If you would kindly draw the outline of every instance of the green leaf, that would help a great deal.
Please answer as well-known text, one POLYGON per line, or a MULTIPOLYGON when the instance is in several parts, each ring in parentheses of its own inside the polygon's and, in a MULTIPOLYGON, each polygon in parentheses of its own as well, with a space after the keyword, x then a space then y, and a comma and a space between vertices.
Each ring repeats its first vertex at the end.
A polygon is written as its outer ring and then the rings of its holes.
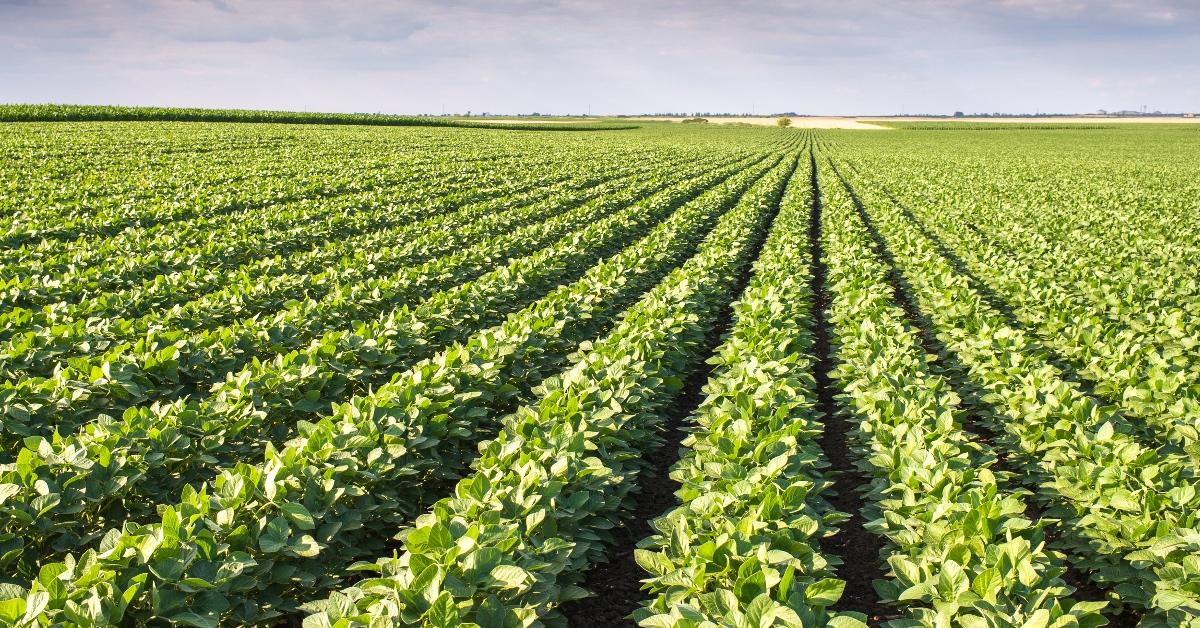
POLYGON ((21 490, 19 485, 12 483, 0 483, 0 505, 3 505, 8 498, 21 492, 21 490))
POLYGON ((495 595, 489 595, 479 606, 476 612, 476 622, 483 628, 505 628, 507 614, 507 610, 495 595))
POLYGON ((490 576, 495 580, 501 583, 507 588, 522 588, 529 578, 529 574, 523 569, 514 565, 499 565, 490 571, 490 576))
POLYGON ((969 587, 969 582, 967 577, 960 565, 956 562, 952 560, 948 560, 942 566, 942 570, 939 576, 938 585, 938 592, 944 601, 955 601, 961 593, 966 592, 969 587))
POLYGON ((1051 618, 1050 613, 1047 609, 1039 609, 1034 612, 1026 622, 1022 624, 1021 628, 1045 628, 1047 627, 1051 618))
POLYGON ((1196 598, 1176 591, 1164 590, 1158 590, 1154 595, 1152 599, 1152 604, 1156 607, 1165 610, 1171 610, 1183 605, 1196 603, 1196 598))
POLYGON ((349 617, 355 614, 357 609, 353 600, 346 595, 340 592, 334 591, 330 595, 326 603, 325 610, 330 619, 335 622, 343 618, 349 617))
POLYGON ((301 504, 290 502, 281 505, 281 508, 288 519, 297 526, 300 530, 309 531, 315 529, 315 523, 313 517, 307 508, 301 504))
POLYGON ((460 620, 458 612, 452 596, 447 592, 442 592, 434 602, 426 613, 425 618, 428 624, 437 628, 452 628, 459 625, 460 620))
POLYGON ((181 518, 175 508, 169 507, 163 510, 162 521, 162 527, 164 535, 168 538, 178 538, 181 522, 181 518))
POLYGON ((805 590, 805 599, 812 604, 820 606, 829 606, 837 602, 842 596, 845 586, 845 582, 841 580, 833 578, 825 578, 808 585, 805 590))
POLYGON ((922 583, 910 587, 901 592, 897 599, 899 601, 921 600, 926 597, 933 595, 934 590, 931 585, 922 583))
POLYGON ((63 584, 59 577, 68 570, 67 564, 59 563, 49 563, 41 567, 38 574, 38 583, 47 590, 52 591, 56 591, 62 588, 63 584))
POLYGON ((0 601, 0 620, 11 623, 14 623, 23 617, 25 610, 25 599, 21 598, 13 598, 0 601))
POLYGON ((305 617, 302 621, 302 628, 333 628, 327 615, 319 613, 317 614, 311 614, 305 617))
POLYGON ((1133 494, 1124 489, 1115 489, 1108 493, 1109 501, 1109 505, 1116 509, 1129 512, 1139 512, 1140 508, 1139 504, 1133 494))
POLYGON ((644 570, 653 575, 661 577, 673 571, 674 567, 669 558, 658 552, 641 549, 635 549, 635 560, 644 570))
POLYGON ((320 546, 311 535, 304 534, 291 545, 290 550, 299 556, 310 558, 316 556, 320 553, 320 546))
POLYGON ((287 520, 282 517, 275 517, 263 531, 258 540, 259 548, 266 553, 273 553, 281 551, 286 545, 290 532, 290 528, 287 520))
POLYGON ((1003 588, 1003 579, 998 569, 994 568, 990 568, 977 574, 971 583, 971 590, 986 601, 995 602, 997 596, 1003 588))
POLYGON ((218 622, 215 618, 203 616, 191 611, 187 611, 170 616, 170 620, 197 628, 217 628, 218 622))

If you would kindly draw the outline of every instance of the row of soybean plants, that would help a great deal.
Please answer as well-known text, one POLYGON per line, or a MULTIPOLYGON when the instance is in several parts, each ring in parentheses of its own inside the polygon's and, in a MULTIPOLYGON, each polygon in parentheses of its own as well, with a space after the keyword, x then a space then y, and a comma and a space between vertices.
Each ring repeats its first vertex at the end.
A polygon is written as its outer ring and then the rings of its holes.
MULTIPOLYGON (((60 255, 62 246, 96 246, 101 239, 113 236, 133 248, 148 238, 130 238, 135 232, 170 238, 176 224, 210 223, 215 229, 228 229, 222 216, 251 216, 254 209, 297 199, 363 193, 388 187, 398 172, 416 165, 418 173, 436 169, 428 185, 448 185, 493 162, 507 162, 518 156, 523 164, 545 166, 576 161, 585 154, 597 159, 648 149, 661 150, 701 144, 724 151, 769 148, 768 135, 721 136, 694 143, 691 137, 658 138, 656 133, 591 133, 569 134, 507 133, 486 130, 362 129, 339 127, 314 127, 300 131, 285 126, 130 124, 88 125, 10 125, 0 137, 0 146, 11 158, 0 175, 0 205, 8 210, 0 220, 0 233, 10 236, 0 243, 0 260, 29 259, 60 255)), ((198 234, 188 232, 183 241, 198 234)))
POLYGON ((451 199, 432 199, 420 205, 389 204, 376 210, 407 219, 404 224, 335 242, 314 242, 312 248, 283 257, 271 256, 240 267, 208 271, 202 286, 192 271, 159 276, 143 287, 73 304, 63 304, 35 310, 15 308, 5 313, 6 328, 0 334, 4 342, 0 362, 6 370, 44 377, 60 360, 84 353, 120 350, 119 343, 131 343, 150 334, 154 339, 142 351, 175 343, 179 333, 223 326, 232 320, 260 315, 289 305, 289 301, 337 298, 329 293, 357 291, 356 299, 373 299, 366 280, 389 275, 406 266, 442 255, 464 245, 467 240, 435 236, 482 224, 491 213, 504 212, 517 222, 527 217, 518 210, 531 205, 559 202, 585 202, 601 194, 616 179, 652 171, 655 166, 633 169, 612 166, 594 173, 574 172, 578 176, 532 177, 527 184, 531 190, 463 204, 451 199), (415 247, 413 240, 424 237, 426 247, 415 247), (41 364, 41 370, 28 370, 41 364))
POLYGON ((203 305, 229 306, 231 294, 237 304, 251 305, 252 301, 240 301, 239 283, 209 299, 197 299, 193 307, 176 309, 177 317, 162 317, 151 314, 135 319, 88 319, 73 325, 45 327, 12 337, 3 347, 3 361, 8 378, 0 387, 0 402, 6 411, 4 434, 10 438, 47 433, 56 426, 69 430, 102 414, 116 416, 129 407, 201 391, 246 368, 252 361, 299 350, 324 334, 347 329, 347 321, 369 321, 482 274, 508 258, 529 253, 586 223, 595 212, 665 186, 671 179, 653 175, 671 170, 648 168, 641 183, 631 186, 621 179, 597 186, 555 187, 557 194, 535 202, 509 207, 509 199, 467 207, 451 214, 412 224, 374 255, 345 257, 335 272, 260 280, 266 297, 258 300, 264 308, 278 302, 282 307, 248 312, 239 307, 238 318, 228 324, 207 323, 221 313, 203 305), (289 284, 309 295, 301 301, 288 288, 289 284))
MULTIPOLYGON (((467 203, 519 197, 538 187, 570 180, 568 167, 521 181, 522 187, 514 188, 511 184, 489 189, 482 180, 466 180, 460 183, 485 189, 484 193, 433 191, 418 180, 409 181, 407 198, 389 187, 358 195, 325 199, 311 199, 254 210, 253 215, 291 215, 298 206, 309 217, 342 216, 356 223, 352 232, 342 229, 334 239, 326 229, 314 229, 308 218, 287 225, 284 232, 258 224, 249 224, 253 237, 246 238, 212 229, 205 231, 205 252, 173 250, 171 243, 147 243, 152 256, 167 251, 176 258, 178 265, 134 264, 139 279, 123 287, 105 286, 104 294, 94 294, 96 287, 72 280, 58 294, 45 296, 49 305, 14 308, 6 314, 2 333, 6 336, 31 328, 70 324, 79 319, 124 317, 164 311, 224 285, 233 284, 250 277, 268 277, 306 271, 314 272, 362 248, 386 241, 414 221, 438 218, 467 203), (257 254, 246 256, 259 245, 257 254), (287 250, 280 252, 280 241, 287 250)), ((92 261, 71 260, 67 265, 81 272, 100 273, 121 271, 112 265, 124 263, 109 251, 106 255, 88 251, 92 261)), ((13 273, 39 277, 61 284, 65 279, 54 269, 34 269, 25 260, 13 264, 13 273)), ((257 223, 254 216, 224 218, 223 224, 257 223)), ((106 248, 103 243, 92 248, 106 248)))
POLYGON ((101 130, 89 125, 27 126, 1 140, 14 159, 1 177, 20 195, 11 198, 11 206, 19 211, 5 220, 37 226, 36 236, 52 239, 74 239, 87 234, 98 236, 120 232, 130 227, 160 230, 165 223, 203 218, 232 200, 250 206, 292 195, 298 185, 315 193, 337 187, 351 180, 342 170, 349 165, 373 174, 388 170, 389 163, 400 159, 437 162, 453 156, 467 163, 513 153, 514 143, 498 138, 419 134, 351 135, 327 129, 299 133, 285 127, 230 127, 218 125, 107 125, 101 130), (87 220, 87 228, 70 229, 72 222, 87 220), (90 215, 80 210, 86 202, 98 211, 90 215), (145 205, 122 204, 123 199, 136 199, 145 205), (329 175, 334 186, 320 184, 329 175))
POLYGON ((885 150, 859 152, 861 171, 876 178, 949 247, 982 280, 1011 306, 1013 315, 1059 355, 1101 396, 1121 406, 1124 413, 1146 423, 1147 437, 1169 437, 1195 454, 1200 370, 1194 349, 1200 341, 1200 290, 1193 261, 1198 252, 1187 225, 1191 214, 1179 211, 1194 195, 1195 183, 1186 178, 1189 165, 1155 162, 1156 169, 1140 158, 1129 164, 1112 154, 1125 147, 1117 142, 1083 147, 1083 158, 1042 157, 1016 162, 1001 157, 978 165, 924 155, 916 164, 921 176, 898 176, 885 150))
MULTIPOLYGON (((15 259, 17 253, 27 260, 53 262, 58 249, 73 250, 109 237, 132 246, 144 245, 146 240, 171 237, 172 225, 180 225, 178 237, 183 244, 197 237, 192 225, 206 224, 218 229, 231 227, 221 224, 221 217, 233 215, 249 216, 253 209, 304 198, 371 189, 382 176, 397 171, 362 150, 347 145, 342 164, 357 171, 340 173, 336 161, 310 151, 272 145, 245 149, 245 159, 238 161, 234 149, 180 153, 160 145, 128 146, 131 159, 116 159, 104 156, 101 148, 115 142, 110 138, 91 138, 84 151, 48 155, 52 146, 37 144, 42 155, 17 155, 7 175, 24 174, 24 183, 14 181, 8 232, 9 240, 23 239, 3 250, 6 260, 15 259), (121 219, 103 220, 107 213, 118 208, 123 214, 121 219), (129 237, 137 234, 146 234, 140 243, 129 237)), ((435 166, 446 158, 432 150, 426 156, 391 150, 379 151, 393 158, 406 157, 435 166)))
MULTIPOLYGON (((65 243, 87 235, 102 237, 117 234, 131 227, 147 228, 200 215, 205 207, 214 207, 230 196, 257 195, 246 199, 258 201, 275 194, 277 187, 284 185, 281 173, 302 163, 306 172, 320 173, 311 160, 293 162, 293 156, 315 157, 315 151, 306 151, 304 142, 281 147, 279 138, 264 134, 218 137, 199 128, 183 134, 165 134, 159 128, 152 139, 145 129, 91 129, 48 126, 8 126, 0 141, 10 158, 0 176, 5 193, 0 198, 11 213, 0 219, 0 229, 5 235, 2 251, 23 249, 35 256, 44 247, 41 241, 65 243), (262 177, 262 186, 253 192, 250 177, 262 177)), ((362 165, 363 150, 346 149, 346 160, 362 165)))
MULTIPOLYGON (((359 159, 348 159, 346 165, 357 170, 346 173, 329 173, 330 181, 310 180, 309 173, 298 173, 294 180, 280 179, 284 188, 261 199, 242 198, 237 189, 212 191, 209 184, 201 184, 201 190, 209 191, 216 197, 194 199, 181 189, 164 190, 165 199, 147 198, 135 192, 112 192, 113 200, 136 211, 151 212, 156 204, 204 207, 202 215, 146 226, 130 226, 103 236, 85 233, 65 241, 54 238, 51 228, 62 223, 59 217, 51 215, 38 218, 48 228, 31 242, 5 252, 8 263, 20 261, 32 269, 47 273, 69 265, 84 268, 106 260, 105 256, 115 250, 126 250, 131 260, 120 262, 132 272, 139 261, 154 261, 149 256, 158 249, 177 248, 181 255, 192 254, 211 241, 210 234, 229 237, 231 247, 236 247, 235 237, 241 234, 258 235, 267 230, 273 230, 259 236, 262 242, 269 242, 266 236, 281 236, 280 247, 289 244, 281 229, 318 220, 321 216, 308 210, 314 201, 343 198, 351 200, 416 174, 412 166, 445 170, 448 164, 444 156, 427 156, 408 163, 387 166, 368 166, 359 159), (268 207, 279 208, 279 213, 260 211, 268 207)), ((244 167, 250 177, 256 172, 245 165, 230 164, 219 167, 222 172, 240 172, 244 167)), ((70 204, 89 207, 95 203, 91 198, 69 199, 70 204)), ((206 155, 193 157, 198 167, 208 164, 206 155)), ((35 196, 40 190, 34 189, 26 193, 35 196)), ((275 187, 264 181, 263 187, 275 187)))
POLYGON ((823 423, 813 404, 818 395, 814 378, 813 279, 809 266, 812 254, 808 236, 811 197, 807 159, 802 174, 793 178, 744 293, 733 305, 733 326, 711 361, 716 367, 704 389, 706 396, 688 423, 692 433, 683 441, 683 454, 670 475, 680 483, 680 505, 653 522, 657 532, 634 555, 647 574, 648 599, 635 615, 643 626, 863 626, 862 615, 830 612, 846 584, 834 575, 837 557, 822 555, 820 543, 845 518, 824 499, 832 483, 823 470, 829 466, 818 443, 823 423))
MULTIPOLYGON (((175 223, 197 221, 218 225, 220 216, 243 214, 246 209, 276 204, 284 200, 366 190, 387 179, 387 175, 407 163, 471 163, 511 155, 513 146, 485 138, 453 138, 412 135, 377 137, 372 141, 328 130, 300 135, 275 127, 216 127, 208 125, 108 125, 102 134, 77 125, 66 125, 66 131, 39 134, 39 127, 18 126, 0 141, 12 157, 1 175, 6 183, 5 206, 13 210, 0 221, 5 259, 13 259, 16 250, 33 259, 54 253, 57 246, 86 245, 89 238, 126 237, 131 231, 165 235, 175 223)), ((452 178, 452 169, 442 173, 452 178)))
POLYGON ((1028 331, 1015 326, 981 291, 987 288, 959 271, 884 193, 864 181, 855 186, 944 349, 955 362, 956 376, 983 389, 980 419, 990 427, 1019 479, 1032 489, 1046 516, 1055 521, 1056 546, 1064 550, 1073 565, 1090 575, 1095 584, 1106 589, 1116 606, 1141 615, 1143 626, 1194 625, 1200 615, 1200 533, 1195 524, 1200 503, 1200 482, 1193 459, 1169 447, 1148 446, 1141 440, 1141 428, 1082 389, 1055 365, 1056 360, 1028 331))
MULTIPOLYGON (((842 416, 824 417, 824 421, 851 421, 853 451, 869 480, 865 518, 870 532, 884 536, 889 578, 874 584, 882 600, 898 607, 893 626, 1100 625, 1103 603, 1076 603, 1062 580, 1062 557, 1043 548, 1042 524, 1025 520, 1024 491, 1005 488, 1004 474, 991 470, 995 454, 962 430, 963 411, 946 378, 931 372, 917 334, 888 285, 888 268, 875 251, 848 195, 823 171, 824 205, 820 224, 829 284, 836 380, 841 390, 842 416)), ((739 626, 746 625, 861 626, 866 618, 857 612, 830 612, 846 584, 836 577, 837 558, 821 555, 819 539, 834 533, 842 517, 823 498, 831 483, 822 471, 827 465, 816 441, 823 428, 811 405, 816 396, 812 375, 811 294, 802 199, 787 202, 743 300, 732 333, 722 347, 707 397, 694 418, 695 430, 673 475, 681 483, 682 505, 654 523, 659 532, 638 555, 654 597, 635 616, 645 626, 739 626)))
POLYGON ((995 469, 997 452, 965 429, 968 416, 951 381, 932 368, 916 327, 899 304, 883 254, 855 205, 857 201, 834 170, 822 163, 819 179, 823 201, 822 229, 828 260, 835 378, 842 392, 840 397, 859 468, 870 481, 864 496, 866 529, 885 539, 886 579, 874 584, 881 600, 895 606, 902 615, 892 626, 1090 626, 1103 624, 1102 602, 1076 602, 1063 579, 1063 557, 1045 546, 1044 521, 1031 521, 1026 514, 1026 493, 1006 472, 995 469))
MULTIPOLYGON (((1162 259, 1150 260, 1122 254, 1125 239, 1142 243, 1149 239, 1156 251, 1169 251, 1173 248, 1170 240, 1124 234, 1124 239, 1115 235, 1108 237, 1089 231, 1087 226, 1076 224, 1066 233, 1055 233, 1054 225, 1023 226, 1015 224, 1009 213, 989 209, 978 213, 968 228, 978 236, 1006 254, 1036 264, 1040 273, 1052 273, 1055 281, 1073 292, 1075 298, 1082 298, 1102 316, 1118 323, 1157 334, 1156 340, 1164 345, 1163 358, 1169 362, 1179 361, 1181 349, 1191 348, 1185 335, 1194 337, 1198 329, 1194 318, 1200 311, 1200 290, 1197 286, 1194 266, 1189 262, 1195 255, 1166 253, 1162 259), (1010 225, 1006 231, 998 229, 1005 221, 1010 225)), ((1113 214, 1112 208, 1102 211, 1083 207, 1075 207, 1076 214, 1113 214)), ((1119 223, 1125 219, 1123 213, 1107 216, 1109 221, 1119 223)), ((954 206, 946 209, 961 213, 960 207, 954 206)), ((1136 188, 1138 181, 1131 181, 1126 184, 1136 188)), ((1165 206, 1171 212, 1177 207, 1165 206)))
MULTIPOLYGON (((954 206, 954 198, 901 195, 901 206, 916 225, 935 234, 972 273, 1010 307, 1013 318, 1036 334, 1040 342, 1071 366, 1073 373, 1090 384, 1097 395, 1119 406, 1124 414, 1142 425, 1146 442, 1164 439, 1177 443, 1195 459, 1200 459, 1200 363, 1194 351, 1200 346, 1200 298, 1169 290, 1161 297, 1128 288, 1130 283, 1108 279, 1094 267, 1085 270, 1077 265, 1092 263, 1085 255, 1075 254, 1090 247, 1086 240, 1067 247, 1030 232, 991 236, 965 225, 963 212, 954 206), (1064 265, 1077 269, 1073 278, 1056 269, 1064 265), (1120 310, 1108 307, 1115 300, 1120 310)), ((975 220, 991 222, 1002 219, 1000 213, 976 212, 975 220)), ((894 181, 883 182, 866 170, 863 174, 889 190, 899 187, 894 181)), ((1125 268, 1127 272, 1136 272, 1137 265, 1125 268)))
MULTIPOLYGON (((531 252, 555 240, 601 212, 614 209, 637 198, 637 194, 663 187, 673 175, 651 178, 619 194, 582 203, 569 196, 506 211, 484 212, 470 228, 457 231, 427 225, 428 233, 395 248, 413 262, 389 274, 365 279, 362 284, 343 287, 322 298, 297 302, 269 316, 250 318, 210 331, 191 333, 186 329, 173 333, 150 329, 142 341, 120 344, 106 352, 70 358, 67 368, 56 368, 52 374, 25 371, 22 375, 41 375, 17 380, 6 387, 3 397, 8 417, 6 434, 11 440, 58 427, 68 431, 101 413, 114 414, 145 399, 156 400, 188 385, 197 390, 205 383, 227 381, 226 373, 265 368, 252 361, 305 348, 315 338, 318 345, 327 345, 351 331, 347 342, 366 339, 380 323, 371 323, 357 335, 344 321, 399 316, 395 309, 421 300, 481 274, 510 257, 531 252), (442 239, 454 246, 474 245, 430 260, 426 247, 440 250, 442 239)), ((246 376, 239 375, 222 385, 238 389, 246 376)), ((36 360, 14 351, 16 358, 37 365, 36 360)), ((100 339, 84 337, 80 342, 86 344, 100 339)), ((46 352, 34 351, 35 357, 47 358, 46 352)))
POLYGON ((0 336, 8 346, 7 361, 26 347, 35 351, 26 360, 40 362, 106 347, 156 328, 182 327, 191 330, 222 325, 232 319, 266 312, 292 299, 320 296, 323 292, 353 283, 371 274, 385 274, 404 264, 409 257, 392 255, 394 245, 428 228, 455 223, 466 224, 484 212, 545 199, 595 182, 596 178, 558 182, 542 179, 542 190, 509 194, 465 204, 446 198, 430 199, 427 206, 400 205, 391 200, 373 210, 359 205, 358 211, 389 211, 406 218, 408 222, 333 241, 316 238, 305 249, 285 256, 270 255, 242 265, 221 269, 194 270, 158 275, 139 286, 72 303, 61 302, 43 308, 13 308, 6 312, 0 336))
POLYGON ((265 620, 295 606, 297 598, 318 595, 339 583, 350 560, 382 552, 388 538, 465 472, 476 442, 498 427, 499 418, 516 408, 545 376, 561 369, 577 346, 609 329, 620 310, 655 283, 692 250, 721 214, 768 166, 761 164, 706 173, 635 204, 630 210, 596 222, 541 254, 518 260, 475 287, 456 293, 459 303, 470 309, 493 285, 507 294, 507 301, 534 302, 403 371, 371 391, 334 405, 331 411, 291 425, 290 438, 267 445, 258 463, 254 446, 218 465, 195 455, 191 463, 207 469, 208 483, 184 486, 181 500, 164 501, 157 509, 104 534, 87 552, 40 563, 28 586, 8 590, 12 612, 57 621, 113 622, 161 617, 194 625, 265 620), (557 277, 559 285, 546 293, 537 277, 557 277))
MULTIPOLYGON (((377 173, 363 168, 344 175, 346 184, 322 183, 325 187, 312 190, 313 184, 295 183, 292 193, 246 207, 234 199, 214 216, 166 224, 160 229, 131 229, 111 238, 84 237, 71 245, 53 242, 42 257, 19 249, 3 270, 10 276, 3 286, 4 304, 32 308, 61 303, 76 303, 90 296, 145 287, 154 288, 161 277, 167 276, 173 289, 150 304, 169 305, 161 300, 181 294, 185 296, 222 283, 223 271, 259 260, 304 251, 324 241, 351 237, 402 224, 415 217, 389 211, 394 206, 416 206, 416 218, 439 212, 440 206, 531 189, 530 182, 509 174, 525 160, 515 156, 493 163, 460 164, 452 158, 406 160, 377 173)), ((559 163, 549 161, 532 164, 532 172, 546 176, 564 171, 559 163)))
POLYGON ((491 265, 456 276, 437 264, 421 265, 398 278, 398 291, 418 292, 411 301, 346 329, 335 320, 319 336, 295 349, 266 360, 255 359, 222 380, 206 397, 132 407, 116 419, 101 415, 72 431, 22 439, 1 471, 11 485, 3 531, 10 544, 5 559, 25 562, 70 549, 103 533, 110 524, 152 516, 157 503, 174 500, 183 486, 208 480, 220 469, 261 450, 264 439, 280 442, 295 434, 298 421, 323 416, 332 404, 387 382, 393 375, 477 329, 493 325, 564 282, 573 280, 591 264, 649 230, 657 221, 719 177, 741 168, 741 162, 715 169, 697 164, 694 171, 667 174, 668 184, 655 179, 524 228, 502 234, 457 256, 491 265), (419 294, 422 284, 437 280, 445 288, 426 295, 419 294))
MULTIPOLYGON (((1004 242, 1047 249, 1056 246, 1076 249, 1077 256, 1047 256, 1041 261, 1072 281, 1089 279, 1102 285, 1133 291, 1136 299, 1155 298, 1169 306, 1172 299, 1198 296, 1194 265, 1188 262, 1200 253, 1195 240, 1195 220, 1184 210, 1196 192, 1194 183, 1182 178, 1178 167, 1161 171, 1144 166, 1133 169, 1117 167, 1101 154, 1088 156, 1103 167, 1079 168, 1085 176, 1073 180, 1059 161, 1019 165, 999 163, 972 173, 966 182, 953 179, 956 173, 934 160, 930 165, 930 179, 909 183, 917 191, 936 185, 934 199, 943 194, 955 197, 954 213, 977 210, 976 225, 982 234, 1004 242), (1005 178, 1019 178, 1027 183, 1019 186, 1001 186, 1005 178), (1059 181, 1030 183, 1040 177, 1052 176, 1059 181), (1097 199, 1091 196, 1098 191, 1108 191, 1097 199), (970 194, 983 191, 976 199, 970 194), (941 186, 944 177, 950 184, 941 186)), ((1114 315, 1146 314, 1125 300, 1113 299, 1104 305, 1114 315)))
MULTIPOLYGON (((1123 283, 1168 298, 1173 294, 1197 294, 1194 265, 1188 262, 1200 254, 1197 216, 1187 210, 1200 189, 1195 173, 1196 146, 1179 135, 1179 131, 1123 129, 1121 133, 1068 135, 1023 133, 994 135, 992 141, 963 141, 965 137, 894 150, 886 141, 872 147, 844 137, 847 155, 871 171, 890 170, 898 166, 920 167, 921 175, 906 179, 905 191, 925 191, 933 198, 953 198, 955 211, 978 220, 977 225, 990 235, 1039 238, 1057 246, 1077 248, 1076 255, 1044 260, 1078 271, 1100 270, 1106 284, 1123 283)), ((1112 299, 1109 304, 1119 307, 1121 299, 1112 299)))
POLYGON ((585 594, 578 585, 589 566, 602 559, 614 528, 627 515, 631 494, 647 464, 645 456, 659 447, 664 413, 698 360, 719 311, 728 304, 736 278, 745 271, 799 159, 794 153, 749 189, 701 244, 695 256, 669 274, 624 314, 612 332, 583 347, 573 364, 535 389, 537 398, 501 419, 498 437, 483 444, 472 472, 457 483, 451 496, 436 502, 403 537, 403 554, 353 566, 368 577, 350 587, 307 605, 309 627, 398 624, 506 626, 558 621, 557 606, 585 594))
POLYGON ((990 469, 995 456, 962 430, 962 411, 946 379, 928 371, 926 355, 888 285, 887 268, 875 253, 845 191, 827 190, 820 224, 831 298, 830 315, 843 415, 820 418, 814 411, 813 349, 806 194, 789 197, 742 300, 733 329, 723 346, 683 457, 674 472, 683 504, 655 522, 658 532, 636 556, 648 573, 652 599, 635 616, 644 626, 741 626, 745 625, 862 626, 866 618, 861 613, 829 611, 846 586, 836 575, 837 558, 821 554, 820 539, 835 533, 842 516, 823 498, 832 483, 822 471, 828 465, 816 441, 828 421, 851 421, 855 456, 870 482, 867 498, 868 531, 885 537, 889 579, 875 583, 881 599, 898 607, 893 626, 1099 625, 1101 603, 1075 603, 1061 579, 1062 558, 1043 549, 1041 524, 1024 520, 1024 492, 1003 489, 1004 477, 990 469))

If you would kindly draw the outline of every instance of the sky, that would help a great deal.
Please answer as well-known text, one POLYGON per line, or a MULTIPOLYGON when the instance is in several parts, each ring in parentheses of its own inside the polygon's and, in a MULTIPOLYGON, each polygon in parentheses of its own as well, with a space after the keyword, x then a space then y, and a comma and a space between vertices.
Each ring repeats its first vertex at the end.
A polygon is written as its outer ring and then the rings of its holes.
POLYGON ((489 113, 624 114, 656 112, 793 112, 818 115, 862 115, 969 112, 1089 112, 1098 110, 1200 111, 1200 0, 748 0, 744 1, 418 0, 0 0, 0 102, 187 106, 398 113, 489 113))

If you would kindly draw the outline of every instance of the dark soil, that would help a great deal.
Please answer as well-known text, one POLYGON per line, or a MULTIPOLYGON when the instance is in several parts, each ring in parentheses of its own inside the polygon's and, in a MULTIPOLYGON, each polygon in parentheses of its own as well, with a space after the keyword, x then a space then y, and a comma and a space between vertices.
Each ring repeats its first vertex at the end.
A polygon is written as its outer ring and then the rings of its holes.
POLYGON ((849 423, 838 416, 836 398, 837 390, 830 376, 834 363, 831 345, 831 332, 827 314, 830 298, 826 284, 827 271, 821 239, 821 217, 822 207, 815 156, 810 154, 811 184, 813 193, 809 232, 810 245, 812 252, 811 272, 812 278, 814 347, 817 360, 814 366, 818 410, 825 419, 820 445, 834 472, 834 493, 827 498, 835 508, 850 515, 836 535, 822 539, 821 548, 826 555, 840 557, 844 562, 837 570, 838 576, 846 582, 845 592, 833 610, 864 612, 873 624, 899 616, 895 609, 880 602, 872 584, 874 580, 886 577, 881 558, 883 539, 865 529, 862 511, 864 502, 858 489, 868 484, 867 477, 853 465, 847 440, 849 423))
MULTIPOLYGON (((617 543, 608 550, 609 561, 595 566, 588 572, 581 586, 592 592, 592 596, 564 604, 559 609, 571 626, 605 628, 620 626, 637 626, 629 617, 647 598, 639 582, 648 575, 635 561, 634 552, 639 542, 655 533, 651 521, 679 505, 674 493, 681 486, 669 476, 670 469, 679 460, 681 443, 687 433, 687 419, 705 398, 703 388, 715 366, 707 363, 731 327, 733 319, 732 301, 727 301, 717 309, 714 323, 706 337, 706 342, 694 369, 685 379, 683 389, 665 412, 664 445, 645 455, 651 467, 638 475, 639 489, 635 499, 635 507, 625 525, 613 531, 617 543)), ((780 199, 776 198, 765 229, 752 246, 748 260, 737 276, 729 295, 740 295, 749 282, 753 261, 757 259, 778 213, 780 199)))

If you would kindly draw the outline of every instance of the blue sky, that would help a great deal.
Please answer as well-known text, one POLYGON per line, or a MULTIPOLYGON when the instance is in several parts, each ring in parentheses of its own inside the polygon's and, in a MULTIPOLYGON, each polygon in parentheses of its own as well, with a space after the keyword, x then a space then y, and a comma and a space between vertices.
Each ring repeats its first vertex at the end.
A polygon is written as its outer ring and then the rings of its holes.
POLYGON ((849 115, 953 111, 1086 112, 1099 108, 1200 111, 1200 3, 1195 0, 889 0, 686 2, 527 0, 488 3, 480 0, 293 0, 285 3, 266 0, 0 0, 0 102, 53 102, 174 105, 403 113, 476 112, 631 113, 665 111, 743 111, 849 115))

